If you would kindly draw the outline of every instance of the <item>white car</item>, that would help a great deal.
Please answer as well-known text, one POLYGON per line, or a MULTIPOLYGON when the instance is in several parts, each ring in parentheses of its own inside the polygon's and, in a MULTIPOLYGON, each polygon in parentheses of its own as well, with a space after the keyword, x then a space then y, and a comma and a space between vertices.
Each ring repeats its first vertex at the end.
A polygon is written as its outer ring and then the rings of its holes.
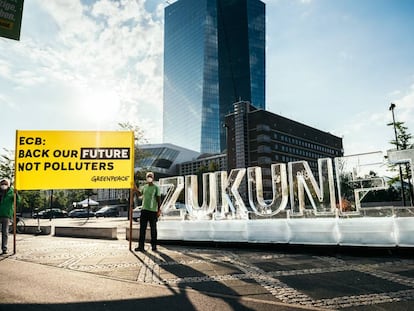
POLYGON ((133 215, 132 217, 134 221, 138 222, 140 217, 141 213, 142 206, 139 206, 133 209, 133 215))

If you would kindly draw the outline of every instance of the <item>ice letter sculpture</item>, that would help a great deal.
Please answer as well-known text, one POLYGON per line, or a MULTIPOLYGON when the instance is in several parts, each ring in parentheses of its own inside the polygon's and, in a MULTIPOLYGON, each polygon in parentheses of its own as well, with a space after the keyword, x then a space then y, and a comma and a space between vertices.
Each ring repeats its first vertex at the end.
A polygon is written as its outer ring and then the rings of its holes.
POLYGON ((318 160, 319 178, 319 187, 307 161, 301 161, 288 163, 289 176, 290 194, 291 212, 292 216, 303 216, 305 211, 308 210, 315 215, 334 215, 335 211, 335 196, 332 160, 328 158, 318 160), (293 180, 295 176, 297 180, 293 180), (306 204, 307 201, 311 203, 306 204))
POLYGON ((340 198, 339 202, 340 210, 343 215, 360 215, 361 202, 368 193, 373 190, 380 190, 385 189, 388 187, 383 177, 380 177, 381 171, 385 168, 384 158, 381 152, 374 152, 370 153, 360 154, 335 159, 336 173, 339 197, 340 198))
POLYGON ((278 215, 286 217, 285 213, 281 215, 285 211, 288 201, 288 190, 286 166, 285 164, 271 164, 271 177, 273 197, 270 203, 266 203, 263 196, 263 188, 262 167, 250 167, 247 169, 248 181, 248 191, 250 207, 255 214, 259 216, 265 216, 270 217, 276 215, 278 215))

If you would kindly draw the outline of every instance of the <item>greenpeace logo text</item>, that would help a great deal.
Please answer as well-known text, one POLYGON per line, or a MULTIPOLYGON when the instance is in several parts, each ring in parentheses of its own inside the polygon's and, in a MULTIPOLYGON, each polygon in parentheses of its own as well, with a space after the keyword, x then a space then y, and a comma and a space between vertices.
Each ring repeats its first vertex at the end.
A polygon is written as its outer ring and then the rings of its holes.
POLYGON ((93 176, 91 179, 92 182, 120 182, 120 181, 124 182, 129 180, 129 176, 93 176))

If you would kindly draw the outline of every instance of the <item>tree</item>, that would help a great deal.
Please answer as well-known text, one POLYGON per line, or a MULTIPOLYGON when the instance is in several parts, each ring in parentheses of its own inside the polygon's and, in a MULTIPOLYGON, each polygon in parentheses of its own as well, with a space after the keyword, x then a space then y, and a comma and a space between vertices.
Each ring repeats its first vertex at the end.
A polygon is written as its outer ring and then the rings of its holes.
MULTIPOLYGON (((412 134, 408 133, 408 127, 404 126, 404 122, 395 122, 395 127, 397 134, 397 140, 394 139, 390 141, 390 144, 394 145, 398 149, 402 150, 409 149, 414 147, 412 143, 411 144, 412 134)), ((387 126, 394 126, 393 122, 387 124, 387 126)))
POLYGON ((134 147, 135 145, 134 154, 135 155, 134 160, 135 164, 140 163, 138 162, 147 156, 148 156, 148 153, 141 149, 139 147, 140 144, 147 143, 147 141, 144 137, 144 133, 142 129, 137 126, 132 124, 128 122, 123 122, 125 123, 118 123, 119 126, 121 130, 132 131, 133 131, 134 135, 134 147))
POLYGON ((215 172, 219 170, 219 164, 217 162, 213 162, 213 161, 209 163, 208 170, 210 172, 215 172))
MULTIPOLYGON (((151 154, 139 148, 140 144, 147 143, 147 140, 145 139, 143 130, 139 126, 133 125, 128 122, 122 122, 118 124, 121 130, 133 131, 134 135, 134 166, 139 167, 140 162, 151 154)), ((141 167, 141 169, 135 172, 135 184, 139 180, 145 180, 145 175, 148 170, 148 168, 141 167)), ((128 197, 128 201, 132 201, 129 197, 130 194, 129 190, 125 190, 128 191, 124 197, 128 197)), ((130 214, 128 210, 128 220, 130 214)), ((129 208, 131 204, 128 204, 128 208, 129 208)))
POLYGON ((11 180, 15 179, 14 178, 14 151, 9 149, 3 148, 4 153, 0 155, 0 178, 7 178, 11 180))
MULTIPOLYGON (((139 166, 143 159, 144 159, 151 155, 150 153, 138 147, 142 144, 148 143, 147 139, 144 137, 144 133, 142 129, 137 126, 132 124, 128 122, 118 123, 121 130, 134 131, 134 161, 135 167, 139 166)), ((136 180, 145 180, 145 175, 148 170, 147 166, 136 172, 136 180)))
POLYGON ((46 196, 44 192, 36 190, 37 191, 20 191, 19 194, 21 200, 18 209, 18 211, 20 206, 20 211, 29 211, 33 214, 34 210, 43 208, 45 204, 46 200, 46 196))
MULTIPOLYGON (((412 144, 411 139, 413 138, 411 133, 408 133, 408 127, 404 126, 404 122, 392 122, 387 124, 387 126, 394 126, 396 133, 396 139, 391 140, 390 143, 395 146, 397 150, 402 150, 414 148, 414 144, 412 144)), ((402 178, 401 183, 402 190, 405 194, 404 184, 404 180, 408 181, 409 188, 408 191, 410 199, 412 205, 414 204, 413 189, 411 179, 412 178, 411 173, 410 163, 406 162, 404 166, 405 169, 401 171, 402 178)), ((398 176, 397 178, 393 180, 398 180, 398 176)))
POLYGON ((72 207, 74 202, 78 202, 84 200, 86 196, 87 198, 88 192, 88 190, 67 190, 66 193, 67 200, 66 205, 67 208, 72 207))
POLYGON ((68 205, 68 197, 65 192, 66 191, 59 190, 55 190, 53 193, 53 200, 51 208, 57 208, 66 209, 68 205))

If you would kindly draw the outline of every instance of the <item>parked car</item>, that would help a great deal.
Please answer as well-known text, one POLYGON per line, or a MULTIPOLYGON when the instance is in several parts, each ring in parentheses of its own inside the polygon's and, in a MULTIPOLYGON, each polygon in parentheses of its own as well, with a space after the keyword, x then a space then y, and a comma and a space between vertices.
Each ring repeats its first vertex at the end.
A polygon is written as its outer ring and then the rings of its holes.
POLYGON ((74 209, 68 213, 68 216, 74 218, 81 218, 94 217, 95 215, 95 213, 89 210, 89 211, 86 209, 74 209))
POLYGON ((65 211, 61 209, 57 208, 53 208, 51 209, 46 209, 38 212, 33 215, 33 218, 37 218, 38 217, 43 219, 52 218, 63 218, 68 216, 68 213, 65 211))
POLYGON ((117 206, 104 206, 97 211, 95 212, 95 216, 98 217, 118 217, 119 215, 119 210, 117 206))
POLYGON ((139 206, 133 209, 133 220, 137 222, 139 219, 141 215, 141 212, 142 206, 139 206))

